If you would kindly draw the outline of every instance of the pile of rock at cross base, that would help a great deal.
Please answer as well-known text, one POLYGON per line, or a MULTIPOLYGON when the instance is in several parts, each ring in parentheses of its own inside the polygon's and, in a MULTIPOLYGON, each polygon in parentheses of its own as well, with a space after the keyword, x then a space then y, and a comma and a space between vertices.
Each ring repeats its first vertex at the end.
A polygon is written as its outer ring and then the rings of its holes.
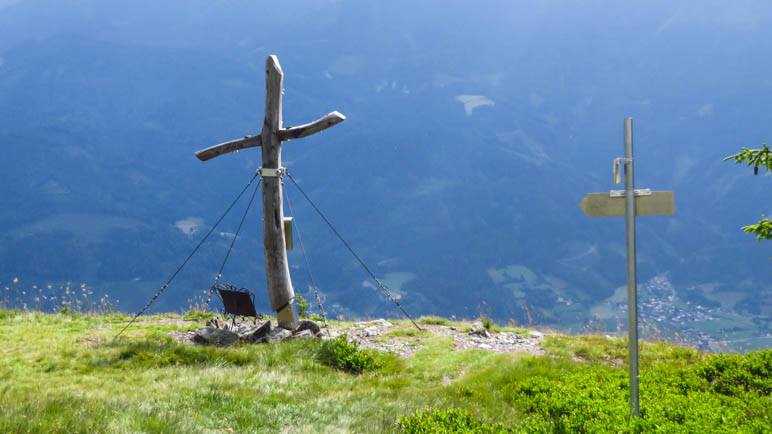
POLYGON ((245 343, 272 343, 289 339, 320 339, 322 335, 320 327, 312 321, 308 320, 300 321, 297 328, 293 331, 278 327, 273 327, 270 319, 259 326, 254 323, 229 324, 218 318, 214 318, 207 321, 206 326, 196 330, 192 339, 194 343, 221 346, 229 346, 238 342, 245 343))

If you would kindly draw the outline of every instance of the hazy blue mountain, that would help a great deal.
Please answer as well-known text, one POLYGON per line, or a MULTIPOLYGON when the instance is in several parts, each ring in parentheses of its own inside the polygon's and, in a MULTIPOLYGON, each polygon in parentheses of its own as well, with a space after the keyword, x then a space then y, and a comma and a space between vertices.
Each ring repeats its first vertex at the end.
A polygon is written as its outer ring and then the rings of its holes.
MULTIPOLYGON (((586 218, 576 206, 586 192, 612 190, 610 161, 622 153, 622 119, 634 116, 638 187, 676 190, 677 215, 639 220, 640 275, 644 318, 669 330, 681 328, 739 346, 768 345, 772 300, 772 244, 757 243, 737 228, 771 212, 770 178, 722 161, 724 155, 771 140, 772 40, 765 35, 772 21, 772 6, 763 1, 623 4, 613 2, 551 3, 496 1, 363 2, 339 0, 268 2, 188 0, 184 1, 24 0, 0 2, 0 198, 0 282, 17 292, 34 284, 84 283, 120 298, 120 308, 136 309, 160 286, 259 166, 259 153, 252 150, 201 164, 192 154, 201 147, 260 131, 263 107, 263 63, 267 54, 278 54, 285 72, 285 124, 303 123, 335 109, 347 114, 347 122, 321 135, 286 144, 285 164, 369 263, 402 297, 407 308, 416 314, 477 315, 577 329, 589 324, 613 330, 622 314, 618 289, 625 284, 623 220, 586 218), (708 312, 706 317, 680 319, 678 312, 697 312, 697 305, 708 312)), ((314 271, 331 311, 347 315, 396 314, 366 281, 367 277, 296 192, 288 188, 314 271)), ((238 221, 238 207, 159 303, 160 309, 181 309, 210 285, 238 221)), ((253 211, 226 271, 226 280, 254 289, 265 309, 259 206, 253 211)), ((291 254, 296 288, 308 296, 306 271, 298 250, 291 254)))

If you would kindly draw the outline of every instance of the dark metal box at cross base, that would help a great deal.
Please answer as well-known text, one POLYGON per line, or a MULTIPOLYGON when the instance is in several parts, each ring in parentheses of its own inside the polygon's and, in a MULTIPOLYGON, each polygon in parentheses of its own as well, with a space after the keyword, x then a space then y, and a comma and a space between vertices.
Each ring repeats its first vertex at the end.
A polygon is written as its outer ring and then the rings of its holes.
POLYGON ((246 289, 239 289, 230 285, 216 285, 215 288, 218 292, 222 300, 225 312, 230 315, 256 317, 258 316, 254 302, 254 295, 246 289))

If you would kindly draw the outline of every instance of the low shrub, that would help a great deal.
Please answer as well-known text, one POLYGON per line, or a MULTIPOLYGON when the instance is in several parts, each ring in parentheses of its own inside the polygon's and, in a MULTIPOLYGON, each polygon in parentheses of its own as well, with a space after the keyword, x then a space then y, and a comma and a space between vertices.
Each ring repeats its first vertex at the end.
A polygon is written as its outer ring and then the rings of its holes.
POLYGON ((744 355, 713 355, 694 365, 682 367, 679 362, 655 363, 641 371, 641 418, 631 418, 628 409, 629 390, 626 370, 599 364, 575 365, 558 377, 538 376, 513 383, 500 385, 506 400, 523 414, 519 428, 528 431, 569 432, 602 432, 612 428, 618 432, 662 431, 667 432, 715 432, 721 426, 721 431, 770 432, 772 425, 769 417, 772 351, 766 350, 744 355))
POLYGON ((745 355, 729 354, 712 355, 707 361, 697 368, 697 373, 700 378, 708 382, 710 389, 719 394, 730 396, 739 396, 747 392, 755 392, 762 396, 769 396, 772 391, 772 351, 757 351, 745 355))
POLYGON ((362 349, 355 341, 349 341, 346 335, 341 335, 337 337, 323 342, 319 345, 317 353, 317 360, 324 364, 336 369, 356 374, 360 374, 366 372, 376 370, 384 366, 384 355, 375 350, 362 349))
POLYGON ((15 310, 6 309, 1 306, 0 307, 0 320, 3 320, 13 318, 20 314, 20 312, 15 310))
POLYGON ((411 415, 401 417, 397 423, 397 428, 398 432, 413 434, 445 433, 449 434, 454 433, 482 433, 480 434, 514 432, 499 424, 492 424, 484 422, 469 412, 454 408, 443 409, 439 408, 435 408, 429 410, 419 411, 411 415))
POLYGON ((484 329, 488 331, 494 331, 495 325, 494 321, 490 318, 486 316, 481 316, 480 319, 484 329))
POLYGON ((295 304, 298 310, 298 316, 303 319, 308 318, 308 312, 309 304, 307 300, 301 294, 296 294, 295 299, 295 304))

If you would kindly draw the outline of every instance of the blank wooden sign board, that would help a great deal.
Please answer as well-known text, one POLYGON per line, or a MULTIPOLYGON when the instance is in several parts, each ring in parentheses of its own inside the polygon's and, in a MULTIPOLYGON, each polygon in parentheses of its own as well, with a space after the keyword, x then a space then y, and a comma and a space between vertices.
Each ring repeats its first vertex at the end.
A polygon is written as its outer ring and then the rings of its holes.
MULTIPOLYGON (((594 217, 625 216, 625 200, 624 191, 620 191, 622 195, 616 195, 615 192, 593 193, 588 193, 582 200, 579 205, 583 212, 590 217, 594 217)), ((650 216, 673 215, 675 211, 674 191, 649 191, 639 195, 635 194, 635 216, 650 216)))
POLYGON ((624 157, 616 158, 613 165, 614 181, 619 184, 622 178, 620 168, 624 169, 625 189, 601 193, 588 193, 578 205, 585 214, 591 217, 625 217, 627 257, 627 280, 629 351, 630 412, 635 416, 639 416, 640 412, 639 406, 638 333, 636 240, 636 216, 656 216, 671 215, 675 212, 674 195, 673 191, 652 191, 648 189, 634 189, 634 171, 632 125, 632 119, 628 117, 624 121, 624 157))

